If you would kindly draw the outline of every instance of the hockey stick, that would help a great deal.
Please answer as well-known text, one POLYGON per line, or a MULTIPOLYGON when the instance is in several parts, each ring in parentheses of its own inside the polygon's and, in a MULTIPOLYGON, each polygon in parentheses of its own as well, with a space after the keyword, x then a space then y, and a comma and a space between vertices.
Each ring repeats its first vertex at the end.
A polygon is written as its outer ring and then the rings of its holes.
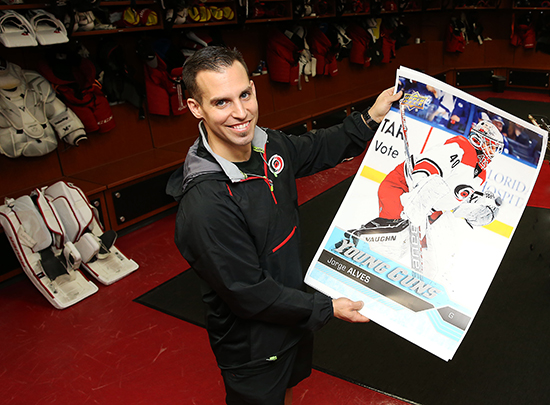
POLYGON ((538 120, 530 114, 529 113, 528 117, 532 124, 548 132, 549 136, 547 143, 547 146, 545 154, 545 159, 550 160, 550 123, 546 122, 547 118, 542 116, 539 116, 539 120, 538 120))
MULTIPOLYGON (((421 227, 414 224, 409 219, 410 248, 411 262, 411 268, 416 275, 422 280, 421 274, 423 274, 423 265, 421 239, 421 227)), ((408 131, 405 118, 405 103, 400 99, 399 105, 401 120, 404 143, 405 155, 406 157, 404 170, 408 185, 409 184, 413 184, 412 181, 413 166, 410 151, 408 139, 408 131)))

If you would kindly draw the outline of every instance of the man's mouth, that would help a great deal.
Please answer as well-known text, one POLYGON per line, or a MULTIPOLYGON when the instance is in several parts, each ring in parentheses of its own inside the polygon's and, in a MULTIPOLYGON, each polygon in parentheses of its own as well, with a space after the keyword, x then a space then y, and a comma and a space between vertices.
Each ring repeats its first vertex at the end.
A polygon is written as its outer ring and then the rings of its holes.
POLYGON ((231 128, 237 131, 243 131, 247 129, 248 129, 250 123, 248 120, 247 122, 238 124, 236 125, 232 125, 231 128))

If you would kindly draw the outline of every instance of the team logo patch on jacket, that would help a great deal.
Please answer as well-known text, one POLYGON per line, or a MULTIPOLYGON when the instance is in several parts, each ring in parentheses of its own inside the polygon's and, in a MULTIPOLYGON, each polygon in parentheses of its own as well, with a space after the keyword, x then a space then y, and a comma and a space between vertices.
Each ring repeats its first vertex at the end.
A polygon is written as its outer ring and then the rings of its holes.
POLYGON ((275 154, 270 158, 268 163, 270 170, 273 174, 277 175, 283 171, 284 167, 284 162, 283 158, 279 155, 275 154))

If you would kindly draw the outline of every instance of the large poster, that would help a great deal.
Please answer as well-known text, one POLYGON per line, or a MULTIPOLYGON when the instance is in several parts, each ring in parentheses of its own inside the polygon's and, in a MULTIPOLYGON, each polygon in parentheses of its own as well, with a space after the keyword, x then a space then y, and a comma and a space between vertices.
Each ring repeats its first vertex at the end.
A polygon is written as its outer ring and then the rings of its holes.
POLYGON ((402 99, 394 105, 381 124, 343 202, 309 268, 305 280, 308 285, 334 298, 343 296, 366 303, 360 313, 446 361, 451 359, 467 332, 497 270, 523 212, 541 166, 547 143, 547 133, 533 125, 429 76, 402 67, 397 70, 395 89, 405 91, 402 99))

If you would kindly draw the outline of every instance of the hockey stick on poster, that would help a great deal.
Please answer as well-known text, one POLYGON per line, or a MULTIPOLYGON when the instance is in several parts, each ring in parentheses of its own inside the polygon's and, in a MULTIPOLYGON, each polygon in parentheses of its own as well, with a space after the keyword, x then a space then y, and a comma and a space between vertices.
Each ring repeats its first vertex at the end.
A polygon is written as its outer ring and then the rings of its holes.
MULTIPOLYGON (((411 268, 421 280, 422 279, 423 269, 422 249, 421 242, 421 226, 416 224, 409 220, 410 248, 411 264, 411 268)), ((399 103, 403 137, 404 141, 405 157, 406 157, 404 170, 407 182, 410 186, 413 184, 412 178, 413 166, 408 139, 408 133, 405 116, 405 103, 402 98, 399 103)))

